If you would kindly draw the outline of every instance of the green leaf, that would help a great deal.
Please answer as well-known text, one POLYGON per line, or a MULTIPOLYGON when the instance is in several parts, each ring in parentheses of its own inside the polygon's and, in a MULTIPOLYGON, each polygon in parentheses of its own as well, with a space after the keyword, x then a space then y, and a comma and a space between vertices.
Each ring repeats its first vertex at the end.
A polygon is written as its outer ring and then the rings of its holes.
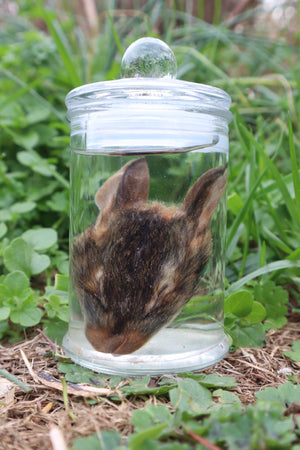
MULTIPOLYGON (((212 415, 205 419, 201 427, 205 426, 205 436, 209 441, 218 445, 222 448, 227 448, 231 450, 247 449, 251 450, 255 450, 259 448, 282 450, 289 449, 292 442, 296 438, 293 432, 293 419, 290 417, 283 417, 283 407, 277 404, 266 402, 258 402, 254 405, 248 405, 246 409, 241 409, 240 404, 236 403, 226 407, 216 409, 212 415)), ((197 424, 193 428, 197 432, 197 424)))
POLYGON ((163 423, 146 429, 145 430, 131 436, 129 440, 128 447, 129 450, 139 450, 144 442, 149 439, 154 439, 160 436, 162 432, 165 428, 167 425, 167 423, 163 423))
POLYGON ((49 208, 54 211, 61 212, 68 212, 68 199, 66 193, 67 192, 56 192, 46 204, 48 208, 49 208))
POLYGON ((7 232, 7 228, 6 224, 2 222, 1 224, 0 222, 0 240, 7 232))
POLYGON ((266 315, 266 310, 262 304, 256 301, 253 302, 253 303, 251 312, 244 318, 246 321, 252 324, 259 323, 263 321, 265 319, 266 315))
POLYGON ((213 401, 210 391, 203 386, 199 385, 195 380, 191 379, 178 380, 178 387, 173 389, 169 392, 170 400, 173 407, 185 413, 189 416, 196 416, 207 413, 207 408, 212 405, 213 401))
POLYGON ((0 307, 0 321, 2 321, 7 320, 10 314, 11 309, 9 307, 3 306, 4 307, 0 307))
MULTIPOLYGON (((50 111, 46 106, 37 102, 32 102, 30 106, 29 112, 26 116, 26 120, 27 124, 34 124, 43 121, 49 117, 50 111)), ((39 137, 41 133, 39 133, 38 137, 39 137)), ((38 129, 37 126, 36 129, 38 129)))
POLYGON ((66 275, 56 274, 55 279, 55 289, 58 290, 66 292, 68 292, 69 288, 69 276, 66 275))
POLYGON ((121 440, 121 435, 117 431, 113 430, 109 430, 107 431, 106 430, 96 433, 91 436, 80 438, 74 439, 72 448, 75 450, 116 450, 120 448, 121 440))
POLYGON ((288 292, 281 287, 283 286, 276 286, 273 281, 268 281, 263 284, 262 283, 254 285, 254 297, 265 306, 267 319, 271 323, 266 324, 267 329, 273 327, 273 325, 279 327, 283 325, 286 321, 285 317, 287 313, 287 309, 286 304, 288 301, 288 292))
POLYGON ((61 305, 62 304, 68 304, 69 302, 69 298, 68 291, 62 290, 58 290, 54 287, 56 286, 46 286, 45 291, 45 298, 49 299, 51 295, 55 295, 59 297, 61 305))
POLYGON ((57 232, 50 228, 42 228, 36 229, 29 230, 22 234, 22 238, 35 250, 40 251, 46 250, 50 248, 57 243, 57 232))
MULTIPOLYGON (((101 450, 113 450, 118 449, 121 443, 121 436, 117 431, 113 430, 103 430, 99 435, 99 441, 101 450)), ((85 446, 84 450, 87 450, 85 446)))
POLYGON ((28 306, 18 310, 12 311, 10 317, 13 323, 18 323, 24 327, 28 327, 36 325, 40 322, 41 319, 43 314, 41 309, 37 307, 34 307, 28 306))
POLYGON ((45 334, 54 342, 57 342, 58 345, 62 345, 62 342, 64 337, 68 330, 68 323, 57 318, 55 318, 45 324, 44 329, 45 334))
POLYGON ((40 273, 47 269, 50 265, 51 262, 49 257, 46 255, 40 255, 34 252, 32 252, 31 262, 30 267, 30 271, 32 275, 35 275, 40 273))
POLYGON ((228 196, 227 202, 228 208, 229 209, 236 215, 238 214, 243 206, 243 202, 240 196, 235 192, 232 193, 232 194, 228 196))
POLYGON ((133 379, 129 385, 126 385, 120 389, 123 395, 129 396, 130 395, 148 394, 159 395, 164 395, 169 392, 172 386, 165 384, 159 385, 152 387, 150 384, 150 377, 146 377, 133 379))
POLYGON ((67 305, 60 305, 59 309, 57 313, 57 317, 64 322, 68 323, 69 321, 69 306, 67 305))
POLYGON ((135 428, 135 432, 139 432, 149 428, 153 426, 153 421, 151 416, 146 410, 142 409, 143 410, 137 410, 133 411, 131 421, 135 428))
MULTIPOLYGON (((108 376, 103 374, 97 373, 87 368, 78 365, 73 363, 58 363, 58 370, 65 374, 65 379, 70 382, 75 383, 86 383, 94 385, 99 387, 103 387, 107 386, 107 382, 108 376)), ((119 379, 118 382, 122 379, 119 379)))
POLYGON ((227 376, 222 376, 216 373, 214 373, 206 375, 202 373, 198 374, 190 373, 186 373, 182 374, 178 374, 179 378, 183 376, 187 378, 191 378, 196 380, 203 386, 209 388, 221 387, 226 388, 231 388, 238 385, 237 384, 235 378, 227 376))
POLYGON ((263 347, 265 340, 265 330, 263 325, 259 323, 247 326, 240 325, 242 326, 237 326, 231 330, 230 329, 230 334, 234 340, 235 346, 246 347, 253 347, 251 348, 259 347, 263 347))
POLYGON ((54 166, 49 165, 47 161, 39 156, 37 154, 26 151, 22 151, 17 154, 17 157, 20 163, 31 168, 34 171, 42 175, 48 177, 52 177, 53 173, 54 166))
POLYGON ((14 134, 14 142, 20 146, 24 148, 32 148, 36 146, 38 142, 39 137, 37 133, 35 131, 31 130, 24 133, 24 130, 21 134, 15 133, 14 134))
POLYGON ((240 291, 235 293, 231 295, 225 300, 224 307, 224 313, 231 313, 238 317, 244 317, 250 314, 252 309, 253 301, 253 297, 251 293, 245 290, 240 291))
POLYGON ((300 341, 294 341, 292 345, 292 350, 287 351, 283 351, 283 354, 294 361, 299 362, 300 362, 300 341))
POLYGON ((227 391, 222 389, 218 389, 213 392, 213 397, 218 399, 218 403, 212 407, 218 406, 222 406, 225 404, 239 404, 241 403, 239 397, 235 394, 232 392, 227 391))
POLYGON ((31 211, 36 208, 36 203, 31 201, 25 201, 23 202, 18 202, 14 204, 10 207, 10 212, 14 214, 25 214, 31 211))
POLYGON ((21 238, 17 238, 12 241, 10 245, 5 249, 4 254, 4 263, 6 268, 10 271, 23 271, 26 275, 31 276, 31 262, 33 254, 32 248, 21 238))
POLYGON ((1 222, 4 222, 11 221, 13 216, 12 215, 10 211, 6 209, 7 210, 0 209, 0 218, 1 222))
POLYGON ((300 385, 295 385, 291 382, 287 382, 276 388, 267 387, 260 391, 255 393, 256 398, 260 400, 264 400, 270 402, 277 402, 284 406, 290 406, 294 402, 300 402, 300 385))
MULTIPOLYGON (((57 250, 54 256, 52 256, 52 265, 57 267, 59 274, 57 275, 68 277, 69 273, 69 256, 65 251, 61 251, 57 250)), ((61 291, 65 290, 65 287, 61 290, 61 291)))
MULTIPOLYGON (((15 297, 24 298, 24 292, 28 292, 28 288, 30 288, 30 283, 29 279, 25 274, 24 272, 20 271, 14 271, 6 276, 3 285, 6 287, 8 295, 12 297, 17 296, 15 297)), ((31 294, 31 289, 29 291, 31 294)))
POLYGON ((147 405, 144 410, 139 410, 133 411, 133 416, 131 421, 135 428, 135 432, 140 432, 146 430, 155 426, 159 424, 164 423, 168 425, 165 429, 163 435, 167 434, 172 428, 175 416, 171 414, 167 406, 158 404, 159 405, 147 405))
POLYGON ((33 251, 32 247, 25 241, 21 238, 17 238, 5 249, 4 254, 4 263, 6 267, 9 271, 13 271, 17 270, 22 271, 28 276, 38 274, 44 271, 50 264, 50 258, 46 255, 39 255, 33 251))
POLYGON ((31 168, 34 172, 38 173, 43 176, 48 177, 55 177, 65 188, 69 188, 69 184, 66 179, 61 176, 56 170, 56 167, 52 164, 50 164, 47 160, 43 158, 37 153, 33 150, 27 151, 22 151, 17 154, 17 158, 20 163, 26 166, 31 168))
MULTIPOLYGON (((37 300, 34 296, 32 289, 30 287, 30 283, 28 278, 22 271, 16 271, 7 275, 0 287, 0 295, 6 304, 5 306, 9 306, 10 313, 9 315, 12 322, 19 324, 25 327, 33 326, 39 323, 43 314, 42 310, 37 305, 37 300)), ((7 310, 2 310, 3 314, 7 315, 7 310)), ((5 316, 1 316, 2 320, 5 316)))
POLYGON ((6 318, 5 321, 0 321, 0 338, 1 338, 6 334, 9 329, 9 323, 6 318))
POLYGON ((52 294, 48 296, 45 298, 49 301, 44 303, 44 307, 46 311, 49 318, 53 318, 56 316, 61 320, 65 322, 68 322, 69 316, 69 308, 68 304, 65 304, 65 299, 56 294, 52 294))

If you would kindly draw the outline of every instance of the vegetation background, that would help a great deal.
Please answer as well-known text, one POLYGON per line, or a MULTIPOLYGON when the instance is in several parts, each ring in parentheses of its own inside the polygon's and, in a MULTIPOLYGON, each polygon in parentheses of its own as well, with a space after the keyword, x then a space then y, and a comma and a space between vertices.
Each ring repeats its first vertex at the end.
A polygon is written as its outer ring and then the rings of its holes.
MULTIPOLYGON (((281 329, 289 320, 299 321, 300 303, 300 192, 299 140, 300 85, 299 34, 300 3, 292 0, 271 2, 197 1, 87 1, 83 2, 25 0, 0 2, 0 128, 0 266, 0 336, 6 345, 36 333, 36 327, 42 327, 50 338, 59 342, 67 327, 68 228, 69 224, 68 198, 69 130, 64 102, 68 90, 85 83, 119 78, 121 56, 131 42, 142 36, 159 37, 170 45, 177 58, 179 79, 208 84, 225 89, 232 97, 234 119, 230 129, 230 146, 225 317, 225 329, 231 338, 232 350, 241 347, 262 347, 269 329, 281 329)), ((181 407, 181 414, 174 399, 172 412, 148 412, 148 430, 158 426, 156 420, 168 423, 171 433, 158 429, 147 433, 137 420, 133 440, 130 448, 155 448, 156 443, 144 443, 163 437, 165 448, 176 448, 177 435, 169 441, 174 429, 178 429, 177 414, 184 423, 201 415, 181 407), (134 437, 144 432, 144 440, 134 437)), ((227 448, 229 441, 211 433, 202 421, 194 420, 198 435, 209 436, 210 441, 227 448)), ((259 438, 263 444, 259 447, 249 441, 246 448, 280 448, 278 435, 272 445, 262 438, 265 432, 259 438)), ((297 426, 288 426, 289 444, 297 450, 297 426)), ((273 408, 279 424, 283 418, 283 406, 290 404, 286 401, 273 408)), ((292 354, 295 361, 299 361, 299 341, 295 340, 292 354)), ((120 445, 117 435, 107 437, 111 449, 113 438, 120 445)), ((297 387, 300 379, 288 381, 290 386, 297 387)), ((259 405, 250 414, 260 414, 259 405)))

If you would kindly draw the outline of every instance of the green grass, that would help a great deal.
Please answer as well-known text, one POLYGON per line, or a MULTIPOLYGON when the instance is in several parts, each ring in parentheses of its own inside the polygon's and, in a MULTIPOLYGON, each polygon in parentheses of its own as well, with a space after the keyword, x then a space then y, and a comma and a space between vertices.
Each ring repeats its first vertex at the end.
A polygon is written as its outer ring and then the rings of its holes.
MULTIPOLYGON (((271 322, 279 328, 285 323, 288 311, 300 311, 300 171, 299 132, 300 102, 299 93, 300 67, 297 36, 270 38, 260 29, 255 33, 246 25, 242 33, 238 33, 220 20, 220 1, 215 9, 214 24, 209 25, 202 21, 203 2, 199 1, 199 17, 191 17, 184 12, 183 2, 170 2, 170 10, 164 1, 148 1, 142 9, 132 14, 116 14, 114 1, 108 2, 110 10, 99 15, 99 34, 86 37, 71 11, 59 12, 46 8, 45 2, 38 0, 33 8, 30 1, 20 2, 18 18, 4 17, 0 33, 0 142, 1 148, 0 167, 0 335, 5 341, 22 338, 24 328, 45 324, 52 333, 65 328, 67 321, 67 297, 65 293, 68 270, 68 238, 69 216, 68 206, 69 132, 64 101, 67 92, 80 84, 118 78, 123 50, 137 38, 148 35, 162 38, 172 47, 177 59, 179 77, 188 81, 210 84, 225 89, 232 97, 234 119, 230 127, 230 158, 229 165, 226 275, 227 279, 225 327, 232 338, 232 345, 263 345, 264 334, 271 322), (34 19, 43 20, 48 30, 44 33, 34 25, 34 19), (54 283, 53 275, 56 271, 59 275, 54 283), (158 22, 162 33, 158 37, 158 22), (271 290, 273 294, 272 299, 267 296, 271 290)), ((137 426, 138 433, 128 448, 139 448, 135 442, 148 438, 147 432, 137 426)), ((247 419, 254 426, 257 420, 256 413, 249 409, 247 419)), ((259 14, 258 9, 248 12, 249 18, 259 14)), ((155 412, 147 411, 154 418, 153 428, 157 427, 155 412)), ((156 428, 157 437, 164 436, 163 430, 156 428)), ((236 17, 232 20, 237 26, 243 17, 236 17)), ((196 425, 185 420, 190 431, 196 425)), ((208 418, 207 431, 211 425, 208 418)))
MULTIPOLYGON (((26 230, 52 228, 58 231, 58 241, 41 256, 47 256, 46 278, 50 283, 53 270, 67 275, 68 229, 68 169, 69 159, 68 138, 69 132, 64 101, 67 92, 80 84, 119 77, 121 59, 125 48, 134 40, 143 35, 157 36, 154 30, 159 17, 163 23, 161 37, 170 44, 176 55, 180 77, 190 81, 215 85, 226 89, 232 97, 234 118, 230 130, 230 162, 228 202, 227 263, 228 294, 242 287, 253 289, 253 282, 262 283, 272 279, 276 284, 291 288, 293 293, 299 292, 300 174, 299 163, 299 94, 298 87, 299 63, 293 62, 297 52, 297 39, 291 45, 283 39, 271 40, 266 34, 249 35, 250 28, 245 27, 245 33, 236 33, 218 20, 220 3, 216 5, 214 25, 208 25, 199 18, 186 15, 183 6, 177 9, 173 3, 169 10, 163 1, 149 1, 142 10, 130 15, 127 20, 115 11, 113 1, 110 9, 100 13, 99 35, 86 36, 77 24, 75 15, 66 11, 62 14, 46 7, 43 1, 38 0, 34 9, 27 1, 20 8, 19 19, 7 17, 0 35, 1 49, 0 81, 1 85, 0 108, 1 141, 0 188, 3 193, 0 200, 1 262, 4 278, 13 270, 20 270, 19 264, 8 266, 5 255, 26 230), (33 19, 43 20, 49 32, 43 32, 33 25, 33 19)), ((3 335, 17 335, 22 329, 10 325, 3 328, 3 335)), ((297 309, 297 295, 293 294, 293 307, 297 309)), ((255 9, 250 15, 258 14, 255 9)))

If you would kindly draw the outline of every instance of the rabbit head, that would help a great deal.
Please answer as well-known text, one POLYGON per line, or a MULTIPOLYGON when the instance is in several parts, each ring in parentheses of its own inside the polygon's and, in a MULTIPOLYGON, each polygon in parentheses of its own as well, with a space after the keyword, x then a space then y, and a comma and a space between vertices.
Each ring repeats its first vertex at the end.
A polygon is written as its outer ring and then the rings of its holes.
POLYGON ((227 171, 224 166, 208 170, 190 188, 180 207, 167 207, 160 203, 147 203, 149 188, 149 173, 146 158, 139 158, 128 163, 102 185, 96 194, 95 200, 100 212, 95 224, 91 226, 74 240, 72 251, 72 275, 74 287, 85 318, 86 336, 96 350, 116 354, 126 354, 137 350, 152 336, 175 317, 194 294, 211 253, 212 241, 209 227, 212 216, 218 205, 226 186, 227 171))

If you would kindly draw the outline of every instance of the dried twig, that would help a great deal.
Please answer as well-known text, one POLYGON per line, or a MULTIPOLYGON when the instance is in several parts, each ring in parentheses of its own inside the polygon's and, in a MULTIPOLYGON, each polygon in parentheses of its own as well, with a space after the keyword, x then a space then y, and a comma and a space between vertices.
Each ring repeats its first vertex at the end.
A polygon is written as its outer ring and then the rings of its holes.
MULTIPOLYGON (((76 384, 68 382, 66 385, 66 390, 67 394, 72 394, 77 396, 86 397, 105 396, 109 396, 115 394, 119 395, 118 389, 100 388, 95 387, 88 385, 80 384, 76 384)), ((43 373, 41 374, 35 374, 25 354, 22 349, 19 349, 25 364, 30 374, 36 383, 41 384, 54 389, 64 392, 64 386, 62 382, 51 375, 43 373)))
POLYGON ((67 446, 64 440, 63 434, 59 428, 55 426, 51 426, 51 428, 49 434, 49 435, 53 449, 54 450, 67 450, 67 446))

